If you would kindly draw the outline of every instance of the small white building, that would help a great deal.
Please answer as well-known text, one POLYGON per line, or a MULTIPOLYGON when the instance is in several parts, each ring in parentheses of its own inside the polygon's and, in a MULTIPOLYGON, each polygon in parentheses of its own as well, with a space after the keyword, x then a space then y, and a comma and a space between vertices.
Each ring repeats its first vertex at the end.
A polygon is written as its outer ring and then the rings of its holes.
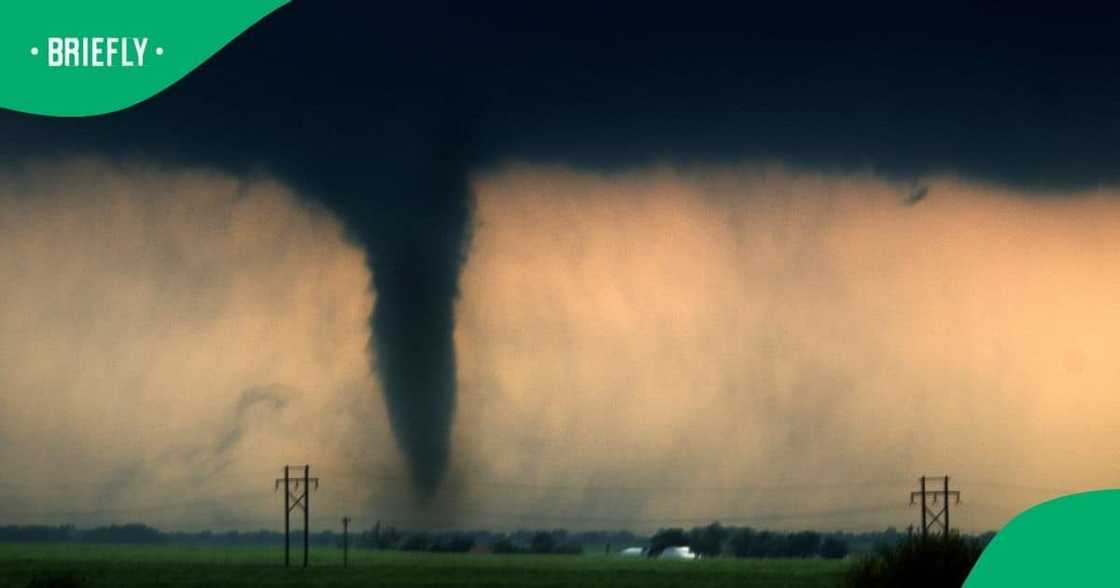
POLYGON ((696 559, 697 555, 687 546, 676 546, 672 547, 668 547, 663 550, 659 557, 663 559, 668 559, 689 560, 696 559))
POLYGON ((621 557, 642 557, 646 556, 646 548, 642 547, 629 547, 622 549, 619 553, 621 557))

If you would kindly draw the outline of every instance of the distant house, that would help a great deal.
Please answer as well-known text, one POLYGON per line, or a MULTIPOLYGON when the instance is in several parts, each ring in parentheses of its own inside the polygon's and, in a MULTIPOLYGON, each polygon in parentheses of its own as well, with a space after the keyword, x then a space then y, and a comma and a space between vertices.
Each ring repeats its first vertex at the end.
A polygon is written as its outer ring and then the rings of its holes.
POLYGON ((619 553, 621 557, 645 557, 647 553, 647 548, 641 547, 629 547, 621 550, 619 553))
POLYGON ((659 557, 663 559, 670 559, 689 560, 697 558, 697 554, 691 551, 691 549, 687 546, 674 546, 670 547, 666 547, 662 552, 659 557))

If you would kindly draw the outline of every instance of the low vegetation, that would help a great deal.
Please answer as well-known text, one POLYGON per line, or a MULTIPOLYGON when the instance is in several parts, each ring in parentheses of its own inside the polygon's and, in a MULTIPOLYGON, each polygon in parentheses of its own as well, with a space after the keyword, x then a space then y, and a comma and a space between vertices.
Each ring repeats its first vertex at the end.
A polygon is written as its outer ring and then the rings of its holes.
POLYGON ((903 586, 924 587, 961 586, 980 556, 990 536, 982 536, 978 538, 962 537, 955 533, 946 538, 937 537, 924 539, 919 536, 909 537, 894 546, 884 547, 877 553, 858 558, 848 573, 845 584, 854 588, 870 588, 903 586))

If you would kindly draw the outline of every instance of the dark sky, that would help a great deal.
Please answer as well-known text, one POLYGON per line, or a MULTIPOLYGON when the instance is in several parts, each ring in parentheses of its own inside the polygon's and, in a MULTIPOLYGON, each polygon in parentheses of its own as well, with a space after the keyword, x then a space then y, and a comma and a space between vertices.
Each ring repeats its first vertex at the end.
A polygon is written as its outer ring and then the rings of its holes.
POLYGON ((868 170, 897 179, 941 171, 1033 189, 1086 187, 1119 180, 1120 99, 1113 17, 1060 18, 1047 14, 928 9, 857 15, 845 5, 824 11, 799 5, 774 10, 737 2, 721 6, 698 3, 563 3, 551 8, 525 3, 341 3, 298 1, 266 18, 196 71, 157 97, 123 112, 89 119, 55 119, 0 112, 0 155, 11 162, 27 157, 85 154, 215 166, 231 171, 274 173, 335 210, 367 253, 378 298, 370 329, 391 419, 418 488, 437 488, 447 462, 455 401, 455 360, 451 336, 459 271, 469 243, 471 207, 468 173, 508 160, 567 163, 579 168, 620 169, 643 164, 765 160, 822 170, 868 170))
POLYGON ((321 177, 320 169, 384 156, 383 144, 407 161, 446 134, 470 134, 464 145, 471 167, 511 157, 604 167, 652 161, 702 161, 765 158, 818 167, 869 168, 894 175, 949 170, 1024 185, 1086 185, 1117 179, 1112 154, 1120 111, 1113 17, 1060 18, 1054 15, 942 10, 862 14, 843 9, 762 9, 741 3, 618 3, 609 8, 574 2, 549 9, 512 3, 425 3, 371 7, 362 3, 296 2, 267 18, 194 73, 155 99, 120 114, 84 120, 49 120, 4 112, 0 122, 9 154, 78 149, 197 159, 229 165, 266 165, 293 176, 321 177))

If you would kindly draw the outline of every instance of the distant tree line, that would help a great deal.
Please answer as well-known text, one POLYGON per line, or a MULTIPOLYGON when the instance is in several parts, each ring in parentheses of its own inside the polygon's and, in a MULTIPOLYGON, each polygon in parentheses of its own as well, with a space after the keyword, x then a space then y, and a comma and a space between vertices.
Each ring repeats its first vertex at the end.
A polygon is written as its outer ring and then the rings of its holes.
POLYGON ((591 547, 605 552, 612 547, 617 551, 629 546, 648 544, 648 552, 652 557, 673 546, 687 546, 702 556, 769 557, 800 557, 845 558, 849 553, 849 537, 878 545, 893 540, 898 533, 894 531, 863 536, 807 531, 789 533, 722 526, 717 522, 704 527, 663 529, 647 539, 626 531, 571 532, 561 529, 500 533, 488 531, 458 531, 441 533, 401 530, 391 526, 383 528, 379 526, 359 534, 354 545, 359 547, 388 550, 449 552, 469 551, 477 546, 497 554, 579 554, 591 547))
POLYGON ((166 535, 151 527, 137 523, 131 523, 80 530, 70 525, 60 526, 31 525, 27 526, 0 526, 0 542, 35 542, 80 541, 99 543, 158 543, 166 540, 166 535))
POLYGON ((612 531, 572 532, 563 529, 543 530, 521 530, 508 533, 483 530, 445 532, 441 533, 401 530, 391 526, 383 528, 379 526, 357 535, 355 543, 357 547, 388 550, 445 552, 469 552, 477 546, 487 551, 502 554, 563 554, 570 555, 582 553, 585 545, 627 544, 641 541, 633 533, 626 531, 612 531))
POLYGON ((77 539, 77 530, 72 526, 59 526, 30 525, 26 526, 0 526, 0 542, 48 542, 69 541, 77 539))
MULTIPOLYGON (((892 527, 882 531, 859 533, 806 531, 786 532, 727 526, 716 522, 703 527, 663 529, 646 538, 627 531, 590 531, 574 532, 561 529, 502 532, 479 530, 436 532, 377 526, 368 530, 351 534, 350 545, 356 548, 388 550, 458 553, 476 550, 504 554, 578 554, 587 551, 603 552, 635 546, 646 546, 650 555, 656 556, 669 546, 689 546, 694 553, 709 557, 806 558, 844 558, 850 554, 870 554, 902 544, 908 535, 892 527)), ((138 522, 81 529, 70 525, 54 526, 40 525, 0 526, 0 542, 169 543, 212 545, 281 545, 284 534, 273 530, 215 532, 208 530, 197 532, 163 532, 138 522)), ((342 536, 334 530, 310 533, 311 544, 318 547, 341 546, 342 536)), ((989 533, 973 538, 984 546, 994 534, 989 533)))
MULTIPOLYGON (((207 530, 199 532, 165 532, 137 522, 104 526, 87 529, 79 529, 71 525, 56 526, 38 525, 12 526, 0 526, 0 543, 10 543, 61 542, 66 541, 100 543, 171 543, 217 545, 258 545, 283 543, 283 533, 267 530, 214 532, 207 530)), ((340 542, 340 536, 332 531, 323 531, 310 534, 311 544, 320 546, 331 545, 340 542)))
MULTIPOLYGON (((860 533, 801 531, 788 533, 768 530, 758 530, 748 527, 725 527, 716 522, 703 527, 695 527, 688 531, 681 528, 661 529, 650 538, 648 553, 652 556, 656 556, 669 547, 688 546, 693 552, 706 557, 725 556, 767 558, 809 558, 842 559, 851 554, 883 553, 913 540, 909 533, 902 533, 892 527, 882 531, 860 533)), ((993 531, 974 536, 964 537, 964 541, 981 549, 995 536, 993 531)))
POLYGON ((696 527, 687 532, 680 528, 662 529, 650 538, 649 554, 654 557, 669 547, 688 546, 693 552, 705 557, 728 556, 777 558, 781 557, 798 558, 820 557, 831 559, 845 558, 849 552, 848 542, 836 534, 824 534, 813 531, 804 531, 788 533, 765 530, 758 530, 748 527, 724 527, 717 522, 704 527, 696 527))
POLYGON ((586 537, 582 537, 578 534, 569 535, 565 530, 556 529, 549 531, 537 531, 532 534, 526 546, 524 542, 524 536, 511 538, 504 538, 492 544, 491 548, 494 553, 503 553, 514 554, 523 553, 543 555, 547 554, 576 555, 583 553, 586 537))

